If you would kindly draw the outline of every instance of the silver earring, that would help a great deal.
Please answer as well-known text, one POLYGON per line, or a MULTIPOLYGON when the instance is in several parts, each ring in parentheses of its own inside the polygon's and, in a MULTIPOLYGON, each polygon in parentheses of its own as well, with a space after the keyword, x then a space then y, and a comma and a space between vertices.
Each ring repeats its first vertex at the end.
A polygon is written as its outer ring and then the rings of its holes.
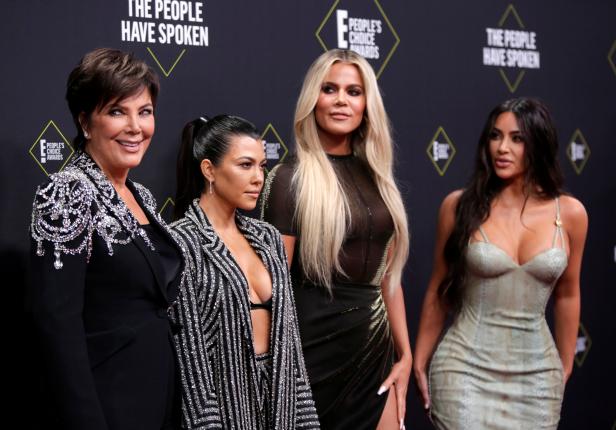
POLYGON ((211 180, 209 180, 209 194, 213 194, 213 181, 211 180))
POLYGON ((90 137, 88 132, 84 130, 83 129, 83 134, 85 139, 89 139, 90 137))

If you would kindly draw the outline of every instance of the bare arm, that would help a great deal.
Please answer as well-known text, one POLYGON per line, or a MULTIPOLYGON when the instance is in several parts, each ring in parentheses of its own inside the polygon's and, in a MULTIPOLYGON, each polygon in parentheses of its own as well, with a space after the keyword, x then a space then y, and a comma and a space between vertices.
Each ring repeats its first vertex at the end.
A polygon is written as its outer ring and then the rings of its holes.
POLYGON ((284 246, 286 251, 288 263, 289 268, 290 268, 293 260, 294 254, 294 250, 296 239, 296 237, 294 236, 285 235, 281 235, 284 246))
POLYGON ((381 284, 383 291, 383 297, 387 312, 397 357, 398 359, 387 378, 383 383, 378 393, 381 394, 389 389, 394 383, 396 392, 397 414, 398 422, 402 423, 404 419, 406 410, 406 396, 408 387, 408 383, 412 366, 412 354, 410 344, 406 319, 406 311, 402 286, 398 285, 391 292, 388 281, 387 275, 381 284))
POLYGON ((403 289, 401 285, 397 285, 392 293, 387 287, 381 286, 388 289, 383 291, 383 296, 393 337, 396 353, 400 361, 408 361, 409 365, 412 363, 412 354, 410 346, 406 316, 406 312, 403 289))
POLYGON ((434 257, 433 270, 423 302, 415 350, 414 374, 424 402, 424 408, 428 409, 430 405, 426 368, 443 328, 447 312, 446 307, 438 296, 438 288, 448 271, 444 256, 444 250, 446 242, 453 230, 455 218, 455 209, 462 191, 455 191, 445 198, 440 208, 437 227, 434 257))
POLYGON ((555 286, 554 304, 555 340, 563 366, 566 383, 572 371, 580 314, 580 279, 581 265, 588 224, 588 218, 583 205, 574 198, 562 196, 561 201, 563 226, 568 238, 570 253, 567 267, 555 286))

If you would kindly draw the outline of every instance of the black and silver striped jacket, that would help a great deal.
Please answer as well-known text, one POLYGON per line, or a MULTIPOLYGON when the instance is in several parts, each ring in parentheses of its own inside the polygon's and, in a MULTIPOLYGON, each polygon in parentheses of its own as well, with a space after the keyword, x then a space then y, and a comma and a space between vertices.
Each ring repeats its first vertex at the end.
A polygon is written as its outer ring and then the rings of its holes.
POLYGON ((183 422, 185 427, 191 429, 208 429, 212 428, 252 430, 261 429, 311 429, 320 428, 304 363, 285 251, 279 232, 269 224, 238 214, 235 219, 239 228, 271 274, 273 299, 270 350, 272 357, 272 382, 268 399, 260 399, 249 304, 248 286, 243 273, 195 200, 182 219, 172 224, 172 230, 182 248, 186 262, 175 317, 183 327, 176 339, 183 392, 182 396, 183 422), (268 405, 269 411, 260 411, 259 404, 268 405), (266 417, 271 417, 271 422, 266 422, 266 417))

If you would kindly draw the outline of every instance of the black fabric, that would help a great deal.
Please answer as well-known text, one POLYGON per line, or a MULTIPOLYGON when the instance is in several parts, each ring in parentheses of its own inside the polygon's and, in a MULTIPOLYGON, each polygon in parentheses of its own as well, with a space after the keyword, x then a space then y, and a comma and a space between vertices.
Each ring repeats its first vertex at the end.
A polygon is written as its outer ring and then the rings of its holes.
POLYGON ((182 262, 180 253, 178 250, 160 228, 154 223, 142 225, 141 227, 145 230, 155 249, 153 252, 154 256, 151 260, 153 264, 153 269, 159 273, 159 278, 163 280, 163 284, 167 293, 168 297, 176 297, 178 292, 179 276, 182 262))
POLYGON ((299 238, 293 218, 295 207, 291 183, 295 162, 293 158, 275 169, 264 198, 264 219, 280 229, 281 233, 297 237, 291 270, 303 351, 321 427, 327 429, 376 429, 386 401, 387 395, 377 396, 378 389, 392 367, 394 358, 393 342, 380 285, 372 285, 384 260, 387 244, 393 233, 393 221, 364 162, 356 156, 329 156, 329 158, 348 198, 351 211, 351 224, 339 257, 346 275, 335 275, 331 296, 323 286, 313 284, 304 276, 299 255, 299 238))
MULTIPOLYGON (((45 376, 45 401, 52 416, 46 419, 46 428, 68 430, 98 430, 171 429, 178 428, 179 418, 175 354, 167 310, 178 293, 159 284, 160 277, 168 279, 166 274, 156 272, 158 254, 148 248, 141 238, 136 238, 125 245, 114 244, 112 256, 105 241, 94 233, 90 260, 86 263, 86 252, 62 256, 63 269, 54 269, 53 243, 43 242, 44 256, 37 256, 35 241, 31 246, 31 277, 30 290, 35 331, 40 347, 45 376)), ((162 248, 174 248, 171 237, 164 230, 152 210, 145 205, 130 180, 127 184, 153 224, 152 230, 160 234, 162 248)), ((176 248, 177 268, 182 264, 176 248)), ((179 280, 172 280, 169 284, 177 284, 179 280)))
POLYGON ((382 414, 387 396, 376 393, 393 365, 394 355, 392 338, 379 286, 336 283, 333 287, 333 298, 321 287, 304 282, 302 286, 294 289, 304 355, 319 419, 323 429, 375 429, 382 414))
POLYGON ((271 296, 268 300, 262 303, 255 303, 251 301, 249 304, 251 310, 263 309, 271 312, 272 308, 272 298, 271 296))
MULTIPOLYGON (((364 161, 352 154, 339 156, 327 154, 331 163, 347 197, 351 213, 351 222, 339 255, 340 263, 345 275, 335 274, 336 281, 365 284, 372 283, 383 260, 385 249, 394 229, 392 218, 364 161)), ((296 161, 293 157, 276 168, 264 209, 264 219, 274 225, 283 235, 298 236, 297 225, 294 218, 295 205, 294 194, 291 183, 296 161)), ((294 259, 291 271, 293 276, 298 279, 303 278, 300 259, 294 259)), ((295 255, 298 256, 300 236, 296 240, 295 255)))

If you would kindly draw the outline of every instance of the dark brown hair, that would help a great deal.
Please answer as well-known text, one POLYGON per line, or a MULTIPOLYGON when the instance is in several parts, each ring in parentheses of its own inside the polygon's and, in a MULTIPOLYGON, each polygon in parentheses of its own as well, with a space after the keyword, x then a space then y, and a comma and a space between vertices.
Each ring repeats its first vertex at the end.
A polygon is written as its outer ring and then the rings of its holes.
POLYGON ((522 97, 508 100, 494 108, 489 115, 480 137, 475 159, 475 167, 470 179, 457 204, 454 228, 445 245, 444 255, 448 268, 448 273, 439 287, 439 295, 455 312, 461 306, 462 292, 466 277, 465 249, 471 236, 490 215, 491 203, 503 187, 503 181, 495 174, 489 150, 489 146, 495 123, 499 115, 508 111, 515 115, 524 143, 524 154, 526 170, 524 180, 524 191, 527 200, 531 192, 537 192, 544 198, 554 198, 562 194, 563 177, 558 161, 558 142, 556 129, 547 107, 540 100, 522 97))
POLYGON ((99 110, 110 102, 123 100, 131 96, 139 94, 143 89, 148 89, 154 106, 155 106, 159 90, 159 80, 157 75, 146 63, 141 60, 134 58, 133 54, 109 48, 100 48, 87 53, 69 75, 67 83, 66 99, 77 130, 77 135, 73 142, 77 149, 84 149, 86 141, 79 119, 82 112, 88 120, 95 109, 99 110))
POLYGON ((235 136, 248 136, 256 140, 260 139, 259 133, 254 124, 240 117, 229 115, 218 115, 210 119, 206 116, 200 117, 186 124, 182 132, 181 144, 177 160, 177 168, 176 172, 177 184, 174 214, 174 219, 180 219, 189 207, 193 199, 198 198, 206 188, 205 179, 200 167, 201 162, 205 159, 210 160, 213 165, 217 166, 228 152, 231 144, 231 138, 235 136))

